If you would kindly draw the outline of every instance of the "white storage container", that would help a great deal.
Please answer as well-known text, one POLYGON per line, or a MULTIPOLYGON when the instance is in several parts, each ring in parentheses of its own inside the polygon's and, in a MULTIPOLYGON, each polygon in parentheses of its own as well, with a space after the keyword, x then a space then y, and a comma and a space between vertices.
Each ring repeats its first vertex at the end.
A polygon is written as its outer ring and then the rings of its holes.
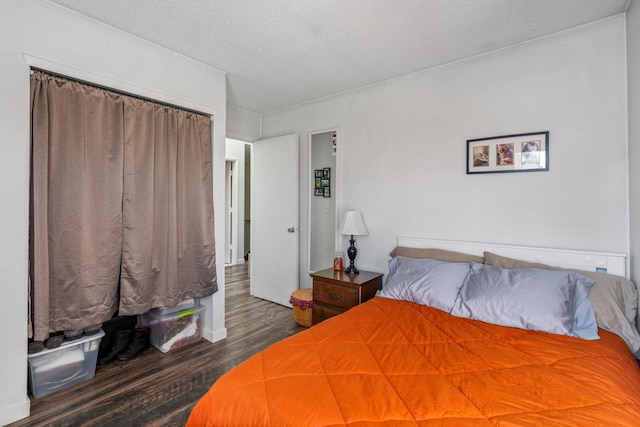
POLYGON ((173 313, 161 315, 152 310, 144 314, 139 316, 138 322, 140 326, 146 327, 150 328, 150 340, 152 345, 164 353, 198 341, 202 339, 204 318, 206 307, 199 304, 198 307, 173 313))
POLYGON ((59 347, 52 349, 46 349, 37 353, 28 355, 29 377, 30 389, 34 397, 38 398, 92 378, 95 372, 100 341, 105 334, 101 329, 98 333, 86 336, 76 340, 65 342, 59 347))

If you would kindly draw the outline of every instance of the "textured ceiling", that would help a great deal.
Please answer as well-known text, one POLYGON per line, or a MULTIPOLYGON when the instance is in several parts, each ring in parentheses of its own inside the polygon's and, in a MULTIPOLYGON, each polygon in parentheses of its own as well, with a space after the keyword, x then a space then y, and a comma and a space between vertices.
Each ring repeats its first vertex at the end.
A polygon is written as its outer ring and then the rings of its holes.
POLYGON ((53 2, 116 27, 201 62, 227 72, 227 100, 230 105, 258 113, 269 112, 512 45, 610 16, 625 12, 630 0, 50 0, 53 2))

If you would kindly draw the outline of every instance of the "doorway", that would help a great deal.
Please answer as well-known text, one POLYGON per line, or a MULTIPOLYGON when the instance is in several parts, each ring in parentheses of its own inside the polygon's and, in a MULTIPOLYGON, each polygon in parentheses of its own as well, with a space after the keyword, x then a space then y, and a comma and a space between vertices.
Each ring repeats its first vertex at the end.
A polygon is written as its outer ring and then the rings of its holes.
POLYGON ((309 200, 309 245, 308 252, 309 256, 308 263, 310 273, 332 267, 336 252, 337 214, 337 162, 338 130, 331 130, 311 133, 309 137, 310 193, 309 200))
POLYGON ((248 259, 249 247, 251 214, 250 210, 251 178, 251 144, 243 141, 227 138, 226 142, 225 197, 225 265, 243 264, 248 259))
POLYGON ((236 168, 236 161, 226 160, 225 165, 225 265, 232 264, 232 260, 237 258, 236 251, 237 253, 236 243, 237 237, 235 231, 238 226, 235 208, 237 204, 238 194, 238 188, 237 183, 234 178, 234 171, 236 168))
MULTIPOLYGON (((251 295, 287 306, 292 291, 298 288, 299 276, 299 249, 298 245, 299 223, 299 213, 298 134, 292 134, 283 136, 255 141, 251 143, 230 139, 226 139, 226 160, 234 163, 235 167, 230 181, 235 182, 238 189, 238 197, 231 210, 235 215, 231 223, 237 222, 238 226, 231 225, 228 250, 233 253, 232 238, 236 246, 235 254, 244 253, 249 264, 250 288, 251 295)), ((245 263, 245 257, 236 256, 230 260, 230 265, 245 263)), ((233 195, 233 186, 227 183, 228 192, 233 195)))

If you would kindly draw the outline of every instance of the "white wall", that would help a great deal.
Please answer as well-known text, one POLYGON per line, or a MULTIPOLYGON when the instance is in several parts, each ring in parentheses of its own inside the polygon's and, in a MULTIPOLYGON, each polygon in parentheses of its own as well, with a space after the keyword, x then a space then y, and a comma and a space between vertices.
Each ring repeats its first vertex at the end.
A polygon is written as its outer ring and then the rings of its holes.
POLYGON ((626 15, 627 45, 628 112, 629 134, 629 171, 630 193, 630 235, 631 257, 631 278, 636 283, 640 283, 640 167, 640 114, 640 5, 637 0, 632 0, 626 15))
MULTIPOLYGON (((384 271, 397 235, 402 235, 628 253, 628 180, 625 39, 625 16, 621 15, 520 45, 264 116, 263 133, 264 138, 296 132, 304 142, 310 130, 340 128, 338 202, 343 210, 361 210, 370 234, 357 239, 359 269, 384 271), (550 131, 550 172, 473 175, 465 175, 466 139, 545 130, 550 131)), ((300 176, 308 175, 308 147, 300 145, 300 176)), ((301 287, 310 287, 306 254, 301 254, 301 287)), ((305 223, 309 211, 305 203, 300 203, 301 223, 305 223)), ((300 201, 308 200, 306 186, 301 186, 300 201)), ((301 235, 301 248, 306 247, 305 235, 301 235)))
POLYGON ((260 139, 261 135, 261 115, 238 108, 234 106, 228 105, 227 108, 227 137, 250 142, 260 139))
MULTIPOLYGON (((206 112, 214 115, 214 141, 213 152, 214 202, 216 210, 216 236, 224 235, 223 211, 224 203, 224 170, 226 119, 226 101, 225 74, 127 34, 42 0, 4 0, 0 17, 0 74, 0 198, 2 205, 0 212, 0 298, 3 302, 0 318, 2 326, 2 348, 0 358, 0 426, 29 415, 29 403, 27 396, 27 306, 29 155, 30 119, 29 108, 29 68, 28 61, 55 71, 206 112), (27 62, 23 54, 29 55, 27 62)), ((203 302, 208 306, 204 334, 209 339, 220 339, 227 335, 224 326, 224 240, 218 238, 216 248, 220 291, 203 302)))

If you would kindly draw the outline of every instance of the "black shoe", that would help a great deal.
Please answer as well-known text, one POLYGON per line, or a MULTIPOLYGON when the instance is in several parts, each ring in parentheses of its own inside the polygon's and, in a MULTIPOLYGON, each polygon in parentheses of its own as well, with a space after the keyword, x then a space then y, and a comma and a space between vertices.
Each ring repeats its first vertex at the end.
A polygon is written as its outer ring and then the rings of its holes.
POLYGON ((136 328, 137 316, 126 316, 124 317, 115 317, 103 323, 101 328, 105 333, 100 342, 98 355, 98 359, 105 357, 113 350, 114 346, 115 335, 118 331, 127 330, 133 331, 136 328))
POLYGON ((114 346, 110 353, 98 360, 100 365, 108 364, 112 362, 117 358, 119 354, 127 350, 133 339, 133 330, 122 330, 116 332, 114 336, 114 346))
POLYGON ((132 359, 142 352, 148 349, 150 345, 150 330, 147 328, 137 328, 132 342, 126 350, 117 355, 117 359, 120 361, 126 361, 132 359))

